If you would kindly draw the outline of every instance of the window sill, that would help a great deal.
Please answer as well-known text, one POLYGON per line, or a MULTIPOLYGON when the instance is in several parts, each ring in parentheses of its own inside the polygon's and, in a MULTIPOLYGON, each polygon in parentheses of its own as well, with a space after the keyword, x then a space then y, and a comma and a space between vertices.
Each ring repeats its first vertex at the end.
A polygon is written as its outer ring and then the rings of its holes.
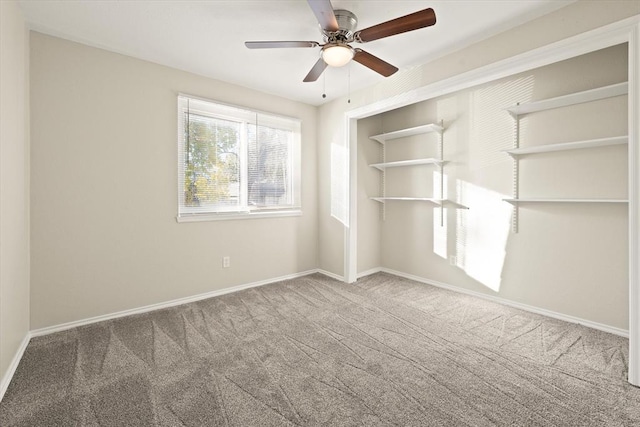
POLYGON ((209 221, 230 220, 251 219, 283 217, 289 217, 302 216, 302 212, 299 208, 294 210, 278 211, 252 212, 243 212, 239 213, 235 212, 231 213, 191 214, 176 217, 176 221, 179 223, 198 222, 209 221))

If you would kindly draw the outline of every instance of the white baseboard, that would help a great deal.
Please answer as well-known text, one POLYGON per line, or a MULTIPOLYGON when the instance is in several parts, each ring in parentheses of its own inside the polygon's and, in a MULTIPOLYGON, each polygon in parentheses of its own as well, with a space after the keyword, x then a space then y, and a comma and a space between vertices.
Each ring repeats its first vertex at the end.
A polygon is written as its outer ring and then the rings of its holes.
POLYGON ((629 337, 629 331, 603 324, 537 307, 513 301, 503 298, 469 290, 448 284, 432 280, 390 269, 385 268, 381 268, 380 271, 438 287, 460 293, 466 294, 530 312, 572 323, 580 324, 584 326, 627 338, 629 337))
POLYGON ((16 352, 7 370, 0 381, 0 401, 1 401, 13 377, 21 359, 31 338, 30 332, 27 332, 16 352))
POLYGON ((78 327, 99 322, 162 309, 198 301, 209 298, 218 296, 268 284, 300 277, 319 272, 330 275, 316 269, 306 271, 283 276, 230 287, 205 293, 141 307, 93 317, 56 325, 33 330, 30 333, 31 337, 37 337, 78 327))
MULTIPOLYGON (((356 278, 358 279, 367 276, 383 271, 384 270, 380 267, 376 267, 369 270, 364 271, 357 274, 356 278)), ((320 269, 318 269, 317 272, 332 278, 339 281, 343 281, 344 283, 344 277, 328 271, 320 269)))
POLYGON ((357 279, 364 277, 383 271, 383 268, 381 267, 377 267, 358 273, 357 274, 357 279))
POLYGON ((316 272, 317 272, 324 275, 339 281, 344 282, 344 276, 341 276, 334 273, 332 273, 328 271, 320 269, 317 269, 316 272))

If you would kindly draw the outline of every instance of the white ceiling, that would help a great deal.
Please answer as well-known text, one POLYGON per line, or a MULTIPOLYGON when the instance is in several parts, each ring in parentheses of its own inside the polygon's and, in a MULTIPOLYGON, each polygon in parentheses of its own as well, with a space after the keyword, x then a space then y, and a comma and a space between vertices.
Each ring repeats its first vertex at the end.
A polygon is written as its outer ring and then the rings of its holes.
MULTIPOLYGON (((314 105, 348 94, 349 87, 353 91, 372 85, 385 78, 355 62, 341 68, 328 68, 316 83, 303 83, 303 79, 319 57, 319 48, 248 50, 243 43, 249 40, 306 40, 323 41, 314 15, 305 0, 237 0, 233 1, 153 0, 21 0, 20 4, 31 29, 217 79, 314 105), (321 98, 324 91, 328 98, 321 98)), ((576 0, 469 0, 465 1, 393 0, 331 0, 335 9, 348 9, 357 15, 361 29, 429 7, 435 10, 437 21, 435 26, 375 41, 358 46, 403 70, 426 62, 565 6, 576 0)))

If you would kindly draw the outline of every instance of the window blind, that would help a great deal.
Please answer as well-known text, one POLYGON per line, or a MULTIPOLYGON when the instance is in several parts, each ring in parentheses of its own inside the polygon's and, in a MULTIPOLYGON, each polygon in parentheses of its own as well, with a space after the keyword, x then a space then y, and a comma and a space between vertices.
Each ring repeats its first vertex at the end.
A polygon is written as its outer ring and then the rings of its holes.
POLYGON ((178 99, 178 176, 179 180, 178 201, 179 217, 198 215, 223 214, 230 215, 283 210, 300 209, 300 120, 259 112, 180 95, 178 99))

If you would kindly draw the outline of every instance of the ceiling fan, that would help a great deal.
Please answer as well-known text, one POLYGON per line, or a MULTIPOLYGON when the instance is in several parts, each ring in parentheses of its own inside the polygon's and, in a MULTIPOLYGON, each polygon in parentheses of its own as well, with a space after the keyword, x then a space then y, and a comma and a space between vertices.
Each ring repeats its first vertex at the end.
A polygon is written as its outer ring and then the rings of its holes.
POLYGON ((357 24, 357 16, 348 10, 334 10, 329 0, 307 0, 318 21, 324 40, 324 44, 313 41, 249 41, 245 42, 246 47, 250 49, 279 48, 310 48, 321 47, 321 57, 312 68, 303 81, 312 82, 317 80, 327 66, 340 67, 353 60, 386 77, 398 72, 398 68, 375 56, 359 48, 350 47, 350 43, 364 43, 434 25, 436 21, 435 11, 429 8, 401 17, 384 22, 361 30, 355 31, 357 24))

